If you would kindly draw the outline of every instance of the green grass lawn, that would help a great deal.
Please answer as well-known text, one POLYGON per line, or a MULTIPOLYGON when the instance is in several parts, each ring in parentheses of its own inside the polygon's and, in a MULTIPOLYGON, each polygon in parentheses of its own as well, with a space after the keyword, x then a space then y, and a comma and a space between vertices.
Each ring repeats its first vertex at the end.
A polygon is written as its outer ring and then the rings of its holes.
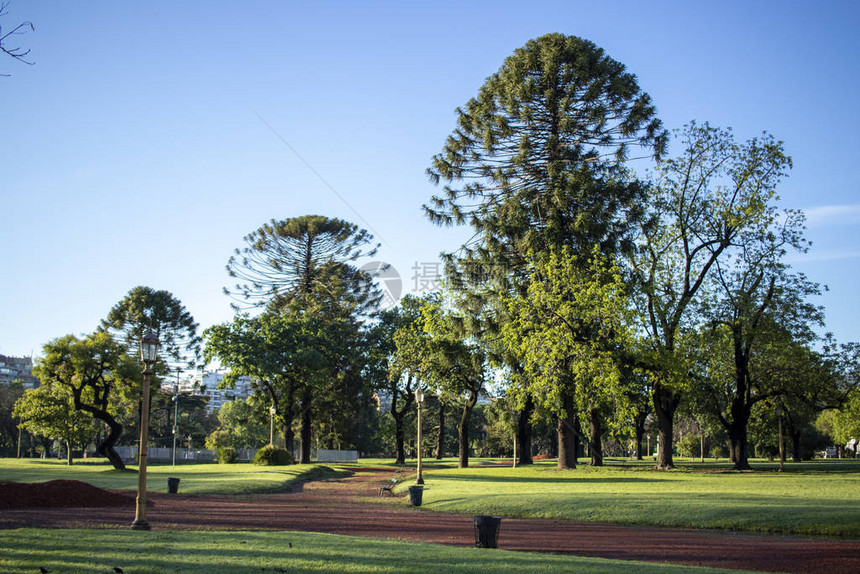
MULTIPOLYGON (((184 494, 245 494, 275 492, 287 489, 291 483, 334 471, 319 465, 298 465, 270 467, 247 464, 220 465, 216 464, 184 464, 176 466, 164 465, 149 465, 147 469, 147 491, 168 492, 168 477, 180 478, 179 491, 184 494)), ((39 482, 58 479, 79 480, 105 489, 122 490, 137 490, 136 465, 124 471, 116 470, 102 458, 68 466, 61 461, 46 459, 0 459, 0 481, 27 482, 39 482)))
POLYGON ((259 572, 325 573, 415 573, 444 572, 454 574, 479 573, 566 572, 620 574, 635 572, 648 573, 739 572, 612 560, 400 542, 301 532, 205 532, 173 531, 151 532, 123 530, 82 530, 64 531, 62 537, 52 530, 21 529, 0 531, 0 572, 30 574, 44 568, 55 574, 69 573, 112 574, 117 566, 127 574, 159 574, 163 573, 206 574, 259 572))
POLYGON ((439 511, 490 514, 505 516, 718 529, 851 538, 860 538, 860 461, 819 461, 787 466, 787 472, 776 472, 778 466, 760 461, 756 472, 731 472, 729 464, 682 462, 678 470, 663 472, 649 470, 653 463, 631 463, 627 461, 609 461, 610 466, 594 468, 583 465, 574 470, 558 471, 554 461, 542 461, 534 465, 520 468, 502 467, 458 469, 429 463, 424 471, 425 485, 422 509, 439 511))

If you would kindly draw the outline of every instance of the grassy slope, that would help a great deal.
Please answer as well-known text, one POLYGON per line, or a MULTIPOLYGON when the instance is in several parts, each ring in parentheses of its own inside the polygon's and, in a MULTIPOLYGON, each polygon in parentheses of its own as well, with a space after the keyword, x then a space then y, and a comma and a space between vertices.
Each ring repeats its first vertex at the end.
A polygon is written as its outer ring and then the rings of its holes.
POLYGON ((745 531, 860 538, 860 500, 856 495, 860 482, 860 462, 814 463, 791 467, 790 472, 776 473, 774 467, 758 472, 727 472, 721 467, 708 468, 707 472, 690 470, 702 467, 690 463, 685 470, 658 472, 634 465, 594 468, 583 466, 575 470, 557 471, 553 460, 529 467, 450 469, 429 467, 425 472, 424 509, 441 511, 492 514, 515 517, 527 517, 637 524, 729 529, 745 531))
POLYGON ((65 572, 112 573, 115 566, 129 574, 194 573, 207 574, 258 572, 325 573, 413 573, 444 572, 454 574, 495 572, 562 572, 626 574, 632 571, 645 573, 726 572, 717 570, 587 558, 397 542, 300 532, 149 532, 118 530, 76 530, 59 537, 51 530, 21 529, 0 532, 0 573, 38 573, 40 566, 57 574, 65 572))

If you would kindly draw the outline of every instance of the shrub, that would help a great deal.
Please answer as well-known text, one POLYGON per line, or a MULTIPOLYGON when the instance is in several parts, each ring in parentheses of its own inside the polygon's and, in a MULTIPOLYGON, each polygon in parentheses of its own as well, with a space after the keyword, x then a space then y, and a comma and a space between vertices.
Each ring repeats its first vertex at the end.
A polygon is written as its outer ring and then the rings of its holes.
POLYGON ((257 451, 253 461, 255 464, 271 466, 277 466, 294 464, 295 461, 293 455, 288 451, 282 448, 272 445, 266 445, 257 451))
POLYGON ((218 450, 225 447, 233 446, 231 433, 227 430, 219 429, 221 430, 216 430, 206 437, 204 445, 206 449, 218 450))
POLYGON ((700 435, 692 433, 687 433, 681 437, 681 438, 676 444, 678 450, 682 456, 691 457, 701 457, 701 439, 700 435))
POLYGON ((222 464, 230 464, 236 462, 238 455, 237 451, 231 447, 223 447, 218 449, 217 454, 217 461, 222 464))

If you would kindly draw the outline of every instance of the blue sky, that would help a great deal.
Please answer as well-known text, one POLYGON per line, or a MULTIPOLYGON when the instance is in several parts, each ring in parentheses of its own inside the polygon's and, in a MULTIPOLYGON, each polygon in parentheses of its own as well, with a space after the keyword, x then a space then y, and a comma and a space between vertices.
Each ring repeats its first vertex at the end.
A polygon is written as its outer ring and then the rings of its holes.
POLYGON ((113 305, 137 284, 168 290, 178 297, 204 328, 231 318, 224 264, 245 235, 267 221, 312 213, 343 218, 373 229, 382 243, 378 258, 394 265, 408 293, 418 280, 430 281, 439 252, 456 248, 469 232, 432 226, 419 209, 436 190, 423 173, 454 126, 454 109, 467 101, 513 50, 543 33, 558 32, 589 38, 628 68, 651 95, 666 126, 674 129, 693 119, 732 129, 740 140, 768 131, 783 141, 795 164, 790 178, 780 187, 781 205, 807 211, 811 253, 792 257, 794 267, 831 288, 818 302, 826 307, 828 327, 841 341, 860 340, 860 312, 854 299, 860 260, 860 200, 856 175, 860 127, 860 4, 853 2, 367 2, 59 2, 14 0, 0 23, 4 30, 23 20, 32 20, 36 31, 16 40, 32 50, 33 67, 0 58, 0 112, 0 243, 3 255, 0 288, 0 354, 38 356, 43 344, 59 335, 90 333, 113 305))

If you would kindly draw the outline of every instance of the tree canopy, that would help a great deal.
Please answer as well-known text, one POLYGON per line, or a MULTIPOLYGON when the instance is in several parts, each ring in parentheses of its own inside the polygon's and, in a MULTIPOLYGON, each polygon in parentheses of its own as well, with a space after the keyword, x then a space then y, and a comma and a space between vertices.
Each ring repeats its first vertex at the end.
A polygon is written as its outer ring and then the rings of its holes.
POLYGON ((108 330, 126 345, 132 355, 137 355, 142 337, 151 330, 159 339, 159 355, 189 368, 193 368, 200 358, 202 340, 197 331, 199 326, 180 301, 166 290, 157 290, 144 286, 139 286, 134 288, 108 312, 107 316, 102 322, 102 328, 108 330))
POLYGON ((338 283, 341 289, 340 296, 347 295, 369 309, 376 305, 380 297, 369 275, 356 269, 352 264, 360 258, 374 256, 379 245, 372 245, 372 234, 344 220, 315 215, 308 215, 279 221, 273 220, 244 237, 245 246, 236 250, 226 266, 229 276, 239 281, 231 288, 225 288, 225 293, 242 306, 278 308, 288 300, 315 293, 319 296, 332 291, 332 282, 338 283))
POLYGON ((82 339, 69 335, 55 340, 45 345, 43 350, 44 356, 38 360, 34 368, 34 373, 46 388, 57 385, 65 387, 71 392, 74 408, 87 413, 107 426, 107 435, 97 444, 97 450, 102 456, 106 456, 118 470, 126 467, 114 448, 123 431, 123 426, 119 419, 122 399, 136 398, 140 391, 141 372, 139 364, 128 356, 126 348, 105 332, 96 332, 82 339))

